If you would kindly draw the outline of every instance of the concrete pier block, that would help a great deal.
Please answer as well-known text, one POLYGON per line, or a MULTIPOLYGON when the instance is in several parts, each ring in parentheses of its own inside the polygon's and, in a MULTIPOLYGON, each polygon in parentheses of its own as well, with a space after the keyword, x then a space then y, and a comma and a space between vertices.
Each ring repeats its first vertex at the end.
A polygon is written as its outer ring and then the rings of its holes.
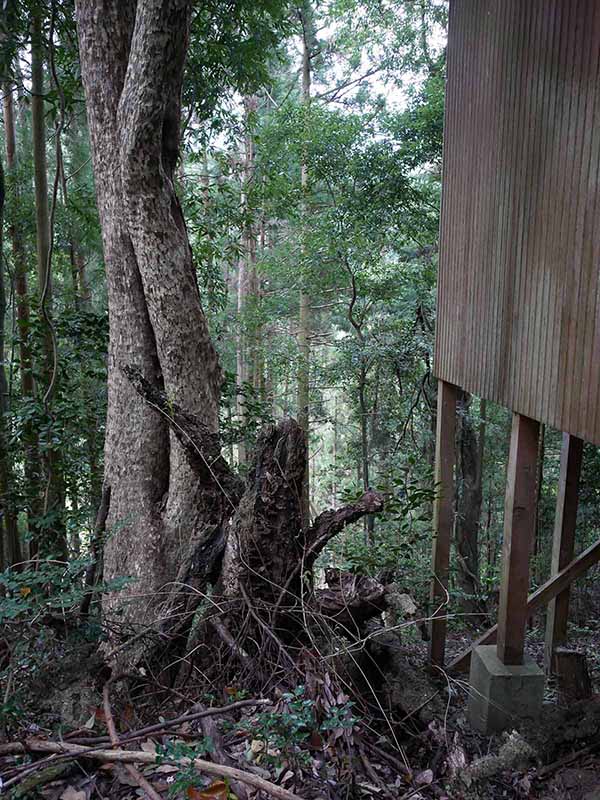
POLYGON ((468 705, 468 717, 472 726, 485 735, 496 733, 515 725, 520 719, 535 719, 541 711, 543 700, 545 681, 544 672, 533 660, 526 656, 522 665, 505 665, 499 660, 495 645, 482 645, 473 650, 471 659, 470 680, 470 691, 468 705))

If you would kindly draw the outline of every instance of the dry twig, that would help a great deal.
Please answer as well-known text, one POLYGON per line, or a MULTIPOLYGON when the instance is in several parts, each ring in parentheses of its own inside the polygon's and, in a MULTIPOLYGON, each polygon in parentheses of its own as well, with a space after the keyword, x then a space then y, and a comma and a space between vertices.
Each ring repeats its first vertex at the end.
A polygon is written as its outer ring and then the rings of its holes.
MULTIPOLYGON (((269 705, 271 701, 264 699, 249 699, 234 702, 224 707, 206 708, 194 711, 195 706, 189 711, 173 719, 147 726, 122 736, 121 743, 126 744, 154 734, 162 733, 168 728, 174 727, 181 723, 188 723, 205 717, 226 714, 244 707, 269 705)), ((70 743, 88 746, 107 743, 111 740, 106 735, 101 737, 79 738, 69 738, 70 743)), ((0 755, 4 754, 0 745, 0 755)))
MULTIPOLYGON (((119 738, 111 709, 109 692, 110 680, 103 686, 103 707, 107 729, 108 729, 111 742, 114 748, 118 748, 120 744, 119 738)), ((126 763, 124 767, 131 777, 148 796, 152 800, 162 800, 161 796, 133 764, 126 763)))

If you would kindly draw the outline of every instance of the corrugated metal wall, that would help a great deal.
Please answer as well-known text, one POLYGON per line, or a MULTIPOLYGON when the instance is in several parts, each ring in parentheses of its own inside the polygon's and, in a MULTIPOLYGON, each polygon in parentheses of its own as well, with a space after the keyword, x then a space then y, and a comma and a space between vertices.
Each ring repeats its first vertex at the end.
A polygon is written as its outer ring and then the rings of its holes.
POLYGON ((452 0, 450 12, 446 121, 435 368, 437 376, 514 410, 600 445, 600 0, 452 0))

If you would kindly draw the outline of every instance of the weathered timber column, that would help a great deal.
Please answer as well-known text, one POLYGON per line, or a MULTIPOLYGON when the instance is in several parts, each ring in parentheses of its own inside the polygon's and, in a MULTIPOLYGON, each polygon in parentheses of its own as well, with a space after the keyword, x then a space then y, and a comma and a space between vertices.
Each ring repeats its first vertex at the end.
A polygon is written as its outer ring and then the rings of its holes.
POLYGON ((503 570, 500 595, 497 648, 499 660, 506 665, 518 665, 523 663, 529 581, 529 560, 535 523, 536 485, 539 427, 539 422, 516 413, 513 417, 506 490, 503 551, 503 570))
POLYGON ((544 673, 533 660, 524 654, 524 642, 528 610, 529 560, 536 522, 536 487, 538 452, 539 425, 537 421, 515 413, 513 417, 506 491, 503 551, 503 573, 501 585, 497 645, 480 645, 473 649, 469 681, 471 688, 468 703, 468 715, 472 725, 487 736, 514 725, 517 719, 535 719, 541 711, 544 691, 544 673))
MULTIPOLYGON (((574 552, 579 486, 583 448, 583 442, 580 438, 564 433, 562 443, 561 458, 553 540, 551 575, 555 575, 563 569, 572 561, 574 552)), ((545 656, 545 666, 547 674, 553 671, 553 656, 556 648, 566 643, 570 593, 570 584, 554 599, 548 605, 546 621, 545 656)))
POLYGON ((440 379, 438 383, 435 468, 436 498, 434 502, 432 565, 432 578, 430 594, 431 606, 433 610, 430 625, 429 660, 431 665, 443 666, 444 662, 446 632, 447 598, 450 546, 453 532, 454 516, 454 478, 457 387, 440 379))

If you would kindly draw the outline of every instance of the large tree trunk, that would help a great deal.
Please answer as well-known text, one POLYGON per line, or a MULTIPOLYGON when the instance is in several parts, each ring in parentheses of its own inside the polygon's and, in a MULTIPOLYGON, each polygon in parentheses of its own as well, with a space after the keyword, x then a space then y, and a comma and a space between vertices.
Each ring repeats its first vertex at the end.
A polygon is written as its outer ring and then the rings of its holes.
MULTIPOLYGON (((191 3, 173 0, 77 0, 77 23, 106 266, 110 320, 109 385, 104 498, 110 497, 110 510, 97 529, 107 528, 103 578, 109 580, 129 574, 133 579, 121 594, 107 594, 103 609, 109 613, 119 605, 126 634, 151 626, 168 635, 151 654, 154 667, 177 660, 170 657, 186 644, 191 618, 204 594, 192 591, 211 582, 224 605, 205 622, 212 630, 204 643, 214 669, 219 660, 214 643, 215 631, 234 660, 250 663, 249 648, 261 659, 256 636, 239 645, 227 624, 245 602, 265 641, 305 635, 303 589, 318 554, 343 526, 382 509, 383 497, 370 491, 352 506, 322 513, 308 529, 302 524, 301 491, 307 467, 305 432, 290 418, 264 432, 245 487, 223 458, 218 433, 220 370, 200 303, 185 226, 173 187, 179 129, 179 101, 191 3)), ((127 651, 126 662, 137 660, 145 646, 127 651)), ((193 636, 203 635, 202 624, 193 628, 193 636)))
MULTIPOLYGON (((178 574, 181 562, 190 563, 189 552, 219 534, 231 512, 230 502, 208 471, 203 481, 198 479, 180 444, 169 431, 168 412, 160 416, 140 398, 123 370, 132 364, 165 390, 167 396, 201 417, 210 433, 217 433, 221 374, 201 306, 185 225, 172 181, 178 155, 181 81, 188 37, 190 3, 179 0, 78 0, 76 11, 81 60, 106 267, 110 328, 107 431, 105 449, 105 484, 112 489, 103 577, 131 576, 133 581, 118 598, 130 597, 124 621, 147 625, 153 618, 155 592, 178 577, 185 582, 190 576, 178 574)), ((104 605, 109 611, 117 596, 109 594, 104 605)))

